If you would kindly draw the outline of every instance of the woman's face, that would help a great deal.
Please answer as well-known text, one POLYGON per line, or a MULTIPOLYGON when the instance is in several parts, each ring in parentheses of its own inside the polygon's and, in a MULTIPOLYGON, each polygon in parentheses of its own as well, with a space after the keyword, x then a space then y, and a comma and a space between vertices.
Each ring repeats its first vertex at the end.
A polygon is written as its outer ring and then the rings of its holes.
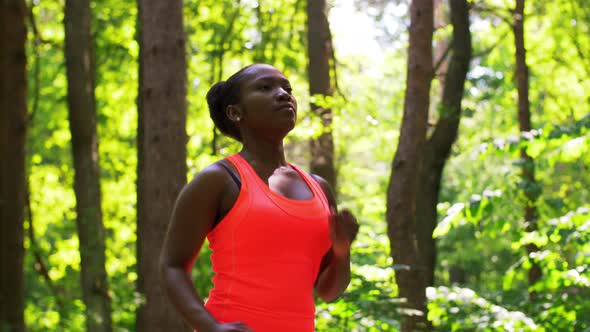
POLYGON ((247 69, 246 73, 247 77, 243 82, 240 88, 240 101, 237 105, 241 112, 242 118, 239 126, 258 130, 285 131, 285 134, 294 128, 297 117, 297 103, 295 98, 292 94, 291 85, 287 78, 277 69, 269 65, 257 64, 247 69))

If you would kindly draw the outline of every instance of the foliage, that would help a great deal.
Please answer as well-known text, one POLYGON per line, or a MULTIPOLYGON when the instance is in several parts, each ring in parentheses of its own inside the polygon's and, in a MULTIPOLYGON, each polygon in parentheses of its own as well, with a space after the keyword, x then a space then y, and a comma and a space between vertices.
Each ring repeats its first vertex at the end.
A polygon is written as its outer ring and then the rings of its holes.
MULTIPOLYGON (((522 331, 586 331, 590 329, 589 274, 590 241, 589 192, 590 138, 590 12, 585 0, 559 0, 547 2, 527 2, 525 26, 534 129, 529 133, 518 133, 513 67, 514 51, 508 18, 513 3, 506 0, 471 0, 474 54, 467 84, 459 137, 445 170, 438 210, 436 287, 429 289, 429 316, 439 331, 522 331), (518 151, 522 146, 534 157, 538 186, 530 189, 537 193, 539 229, 531 234, 523 232, 523 202, 518 151), (541 264, 544 278, 532 287, 540 296, 529 302, 526 271, 533 259, 541 264), (529 258, 523 245, 532 239, 543 251, 529 258), (456 270, 462 271, 464 280, 454 280, 456 270)), ((331 19, 337 62, 338 90, 334 97, 321 100, 307 93, 304 0, 233 1, 187 0, 185 4, 189 83, 188 153, 189 179, 208 164, 239 149, 236 143, 214 133, 204 98, 210 85, 253 61, 274 63, 291 79, 299 104, 299 122, 286 147, 289 159, 305 168, 308 159, 307 140, 320 134, 317 119, 309 111, 310 100, 330 106, 334 114, 333 126, 339 180, 337 189, 340 206, 349 208, 360 218, 361 231, 353 249, 352 282, 346 294, 335 303, 318 303, 317 331, 396 331, 399 327, 400 306, 385 226, 385 195, 403 107, 405 84, 407 4, 401 1, 355 1, 356 6, 366 9, 376 28, 351 43, 368 47, 350 47, 351 23, 339 17, 348 3, 334 0, 331 19)), ((26 319, 29 331, 83 331, 84 313, 79 284, 79 259, 75 220, 72 160, 66 108, 66 82, 63 52, 63 0, 30 1, 37 34, 30 27, 28 50, 30 128, 27 145, 31 222, 26 225, 36 241, 26 238, 26 319), (35 268, 40 265, 33 253, 38 252, 49 269, 50 284, 35 268)), ((93 3, 95 48, 97 61, 97 94, 103 217, 107 230, 107 268, 113 305, 113 322, 117 331, 135 331, 135 308, 141 299, 135 294, 135 224, 137 52, 135 37, 136 4, 107 0, 93 3)), ((198 292, 205 297, 212 284, 207 245, 203 246, 192 273, 198 292)), ((355 25, 372 21, 360 12, 354 12, 355 25)), ((433 110, 440 91, 433 89, 433 110)), ((447 32, 444 28, 435 35, 443 39, 447 32)))
POLYGON ((510 311, 505 308, 492 303, 477 295, 472 289, 456 287, 450 288, 442 286, 437 288, 428 288, 427 293, 430 302, 429 307, 429 317, 438 331, 525 331, 529 332, 536 331, 546 331, 542 327, 538 326, 531 318, 526 316, 523 312, 517 311, 510 311))

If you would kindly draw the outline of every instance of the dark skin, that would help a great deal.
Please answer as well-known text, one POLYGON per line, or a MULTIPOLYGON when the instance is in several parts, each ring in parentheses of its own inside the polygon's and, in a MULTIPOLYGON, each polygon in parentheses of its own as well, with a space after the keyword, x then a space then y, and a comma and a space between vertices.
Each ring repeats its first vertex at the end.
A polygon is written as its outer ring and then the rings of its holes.
MULTIPOLYGON (((233 206, 239 194, 239 188, 221 163, 228 167, 239 178, 238 172, 231 163, 221 160, 205 168, 182 190, 177 199, 160 258, 161 277, 170 299, 190 326, 201 332, 252 331, 242 322, 220 323, 206 310, 189 277, 189 272, 193 259, 200 249, 208 233, 213 229, 215 222, 227 214, 233 206)), ((288 81, 280 71, 269 65, 256 65, 247 69, 247 78, 240 87, 240 103, 226 107, 226 113, 229 119, 235 123, 241 134, 243 147, 240 153, 272 191, 291 199, 306 200, 313 197, 312 191, 301 177, 286 161, 283 146, 283 139, 296 124, 297 104, 288 81)), ((315 292, 323 301, 330 302, 340 297, 350 282, 350 247, 356 236, 359 226, 354 216, 347 210, 338 213, 333 192, 326 180, 313 176, 323 189, 332 210, 332 216, 329 223, 332 248, 324 255, 315 285, 315 292)))

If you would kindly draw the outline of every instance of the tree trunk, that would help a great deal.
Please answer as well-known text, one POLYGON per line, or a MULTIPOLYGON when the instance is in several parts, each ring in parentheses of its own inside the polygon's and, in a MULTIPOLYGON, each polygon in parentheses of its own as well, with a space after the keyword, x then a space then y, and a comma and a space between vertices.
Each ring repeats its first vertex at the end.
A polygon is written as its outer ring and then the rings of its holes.
POLYGON ((419 178, 419 183, 416 220, 418 237, 418 245, 425 271, 425 278, 426 286, 434 286, 434 272, 436 261, 436 242, 431 236, 437 224, 437 207, 442 175, 445 164, 450 154, 451 148, 457 137, 461 114, 461 103, 464 91, 464 86, 471 56, 471 38, 469 28, 469 8, 466 0, 450 0, 450 6, 451 22, 453 26, 453 32, 449 62, 445 66, 445 76, 441 82, 443 91, 441 104, 439 108, 439 119, 431 137, 427 141, 423 150, 423 164, 419 178))
MULTIPOLYGON (((524 38, 524 0, 517 0, 514 15, 513 30, 514 32, 516 65, 515 74, 518 93, 518 114, 520 133, 530 132, 532 128, 531 123, 530 107, 528 85, 529 77, 528 68, 526 62, 526 52, 524 38)), ((531 232, 537 230, 537 212, 535 204, 538 195, 537 190, 538 186, 535 179, 535 168, 533 158, 527 154, 526 149, 522 148, 520 152, 522 165, 522 174, 525 202, 524 216, 525 230, 531 232)), ((541 278, 541 267, 534 260, 528 274, 529 287, 533 285, 541 278)), ((529 257, 540 249, 535 244, 530 243, 525 246, 529 257)), ((530 291, 529 296, 532 301, 535 297, 535 292, 530 291)))
POLYGON ((25 180, 25 145, 27 108, 26 103, 26 55, 25 51, 26 31, 25 23, 26 7, 24 0, 5 0, 0 3, 0 76, 0 142, 0 251, 0 330, 14 332, 25 331, 24 314, 24 248, 23 244, 24 232, 25 180))
POLYGON ((137 244, 138 288, 144 299, 137 312, 137 331, 185 331, 187 327, 168 301, 160 282, 158 264, 161 248, 175 199, 186 182, 187 169, 186 164, 186 73, 185 36, 183 28, 183 4, 181 0, 156 1, 139 0, 139 33, 140 53, 138 105, 138 189, 137 244))
POLYGON ((406 300, 401 326, 402 331, 429 330, 427 314, 424 278, 424 271, 419 265, 420 256, 417 243, 416 224, 416 196, 418 188, 418 177, 422 157, 421 153, 426 139, 426 126, 428 117, 430 86, 433 74, 432 53, 433 18, 433 0, 413 0, 410 7, 411 19, 409 34, 409 42, 406 89, 403 118, 397 150, 392 165, 392 171, 387 196, 387 218, 391 252, 396 268, 395 274, 400 296, 406 300))
MULTIPOLYGON (((318 95, 327 96, 332 96, 332 89, 330 77, 330 60, 332 53, 332 42, 329 24, 327 17, 326 0, 307 0, 307 12, 308 56, 309 62, 308 71, 310 96, 318 95)), ((310 141, 311 159, 310 168, 311 172, 320 176, 330 183, 332 188, 336 189, 336 173, 334 163, 334 147, 332 131, 332 113, 330 109, 320 107, 312 103, 311 108, 314 113, 321 118, 322 126, 322 132, 320 136, 310 141)))
POLYGON ((461 266, 457 265, 451 265, 449 269, 449 283, 452 285, 461 285, 465 284, 467 280, 466 277, 466 271, 461 266))
POLYGON ((111 331, 111 307, 105 265, 105 231, 102 221, 99 161, 96 123, 95 76, 93 47, 92 43, 90 2, 81 0, 67 0, 65 6, 65 49, 68 89, 69 120, 72 139, 72 148, 75 172, 74 185, 76 199, 77 225, 81 262, 81 287, 86 310, 86 327, 88 331, 111 331))

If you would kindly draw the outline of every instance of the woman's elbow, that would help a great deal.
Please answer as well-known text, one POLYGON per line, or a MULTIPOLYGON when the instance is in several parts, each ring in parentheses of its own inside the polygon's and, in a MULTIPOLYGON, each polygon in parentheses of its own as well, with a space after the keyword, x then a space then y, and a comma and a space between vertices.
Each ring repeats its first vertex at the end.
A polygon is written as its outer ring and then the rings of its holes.
POLYGON ((319 298, 324 302, 326 303, 330 303, 335 301, 339 299, 339 298, 342 294, 342 292, 337 292, 333 290, 324 290, 320 288, 316 288, 316 293, 319 298))
POLYGON ((339 299, 339 296, 325 296, 324 297, 320 297, 324 303, 330 303, 334 302, 339 299))
POLYGON ((173 260, 164 253, 162 253, 159 258, 158 267, 158 271, 160 279, 162 283, 167 283, 171 274, 178 270, 182 270, 182 267, 177 264, 175 264, 173 260))
POLYGON ((190 274, 191 267, 190 264, 175 260, 163 254, 160 257, 158 265, 158 271, 162 282, 168 281, 172 275, 176 275, 180 272, 186 274, 190 274))

